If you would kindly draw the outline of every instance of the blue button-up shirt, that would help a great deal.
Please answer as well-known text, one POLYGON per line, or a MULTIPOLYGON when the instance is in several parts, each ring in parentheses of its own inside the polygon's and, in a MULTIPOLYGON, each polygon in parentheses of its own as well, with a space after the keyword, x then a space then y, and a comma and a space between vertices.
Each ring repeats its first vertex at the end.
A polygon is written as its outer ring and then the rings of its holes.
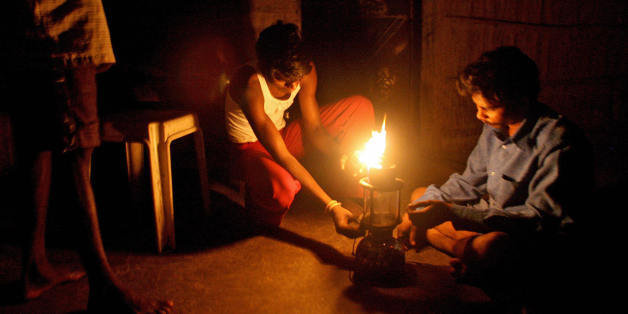
POLYGON ((576 127, 543 104, 538 104, 531 111, 518 131, 511 138, 491 126, 485 125, 477 144, 468 159, 465 171, 461 174, 455 173, 439 188, 434 185, 430 185, 420 200, 440 200, 452 203, 452 213, 457 217, 479 231, 490 231, 497 230, 513 233, 545 232, 555 233, 569 232, 573 227, 580 208, 586 203, 586 196, 590 195, 593 183, 591 151, 586 139, 576 127))

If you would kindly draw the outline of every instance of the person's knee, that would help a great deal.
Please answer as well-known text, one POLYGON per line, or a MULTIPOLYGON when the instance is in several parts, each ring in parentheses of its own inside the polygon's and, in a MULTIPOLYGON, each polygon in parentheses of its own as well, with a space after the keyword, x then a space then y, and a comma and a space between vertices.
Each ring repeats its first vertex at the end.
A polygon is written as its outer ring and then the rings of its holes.
POLYGON ((357 118, 363 122, 370 121, 374 120, 374 110, 373 105, 369 98, 361 95, 353 95, 344 98, 334 104, 334 108, 340 112, 344 114, 350 114, 352 118, 357 118))
POLYGON ((374 114, 374 110, 372 102, 367 97, 360 95, 354 95, 347 98, 347 103, 351 104, 355 109, 356 112, 359 112, 360 117, 364 117, 366 118, 371 117, 373 120, 374 114))
POLYGON ((300 183, 291 177, 286 176, 273 179, 273 180, 264 186, 251 187, 253 206, 261 208, 265 211, 277 214, 283 213, 288 210, 300 188, 300 183))
POLYGON ((372 103, 369 98, 366 97, 361 95, 353 95, 346 98, 351 101, 350 102, 359 105, 357 106, 361 106, 372 107, 372 103))
POLYGON ((292 178, 292 182, 289 180, 276 180, 268 185, 273 187, 269 189, 247 190, 246 206, 251 212, 253 219, 265 224, 275 226, 279 226, 283 218, 287 212, 300 188, 300 183, 292 178))
POLYGON ((446 252, 450 254, 452 254, 451 250, 447 250, 447 239, 438 229, 434 228, 430 228, 425 231, 425 240, 430 244, 435 247, 445 251, 446 252))
POLYGON ((300 183, 294 179, 290 178, 291 179, 282 180, 279 187, 275 189, 273 195, 273 199, 276 205, 276 207, 280 209, 280 211, 286 211, 291 205, 296 195, 300 189, 300 183))

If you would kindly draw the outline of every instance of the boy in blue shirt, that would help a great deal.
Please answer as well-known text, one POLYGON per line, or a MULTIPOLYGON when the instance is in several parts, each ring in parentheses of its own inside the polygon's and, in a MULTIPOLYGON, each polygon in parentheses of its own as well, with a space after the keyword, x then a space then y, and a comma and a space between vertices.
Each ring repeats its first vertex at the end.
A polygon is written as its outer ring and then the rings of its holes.
POLYGON ((482 134, 468 159, 466 168, 462 174, 455 173, 440 187, 432 185, 414 190, 409 208, 398 228, 401 235, 409 236, 409 243, 414 246, 424 241, 454 257, 451 261, 455 276, 472 280, 518 283, 534 277, 529 275, 543 269, 542 264, 560 263, 555 258, 564 257, 562 250, 566 250, 575 233, 583 197, 591 193, 593 181, 590 148, 584 135, 563 117, 537 101, 539 90, 539 73, 535 62, 516 47, 501 47, 485 53, 475 62, 468 65, 459 76, 457 83, 459 93, 464 96, 470 96, 477 109, 476 117, 484 123, 482 134))

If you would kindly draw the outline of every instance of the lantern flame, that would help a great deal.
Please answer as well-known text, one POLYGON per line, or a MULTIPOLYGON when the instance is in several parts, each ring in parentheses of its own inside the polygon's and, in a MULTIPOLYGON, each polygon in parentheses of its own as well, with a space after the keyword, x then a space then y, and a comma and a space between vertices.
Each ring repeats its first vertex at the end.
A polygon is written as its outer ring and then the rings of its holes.
POLYGON ((355 152, 356 156, 362 165, 369 169, 373 168, 377 169, 381 169, 382 165, 383 157, 386 146, 386 129, 385 131, 386 115, 384 117, 380 132, 372 131, 372 136, 369 140, 365 145, 363 149, 355 152))

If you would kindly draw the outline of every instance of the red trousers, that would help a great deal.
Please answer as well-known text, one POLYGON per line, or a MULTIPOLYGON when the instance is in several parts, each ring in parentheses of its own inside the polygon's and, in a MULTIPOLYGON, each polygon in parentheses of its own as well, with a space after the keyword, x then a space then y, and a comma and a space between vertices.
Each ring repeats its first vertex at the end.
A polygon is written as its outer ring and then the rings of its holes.
MULTIPOLYGON (((245 182, 246 197, 245 201, 247 210, 254 219, 267 224, 278 225, 290 207, 296 195, 301 190, 301 183, 297 180, 285 169, 277 163, 259 141, 248 143, 232 144, 232 175, 245 182)), ((367 98, 360 96, 351 96, 332 104, 321 107, 320 112, 321 123, 327 131, 339 144, 343 152, 352 152, 357 149, 367 141, 374 127, 374 113, 372 103, 367 98)), ((286 145, 293 156, 300 159, 305 155, 300 121, 294 121, 280 131, 286 145)))

